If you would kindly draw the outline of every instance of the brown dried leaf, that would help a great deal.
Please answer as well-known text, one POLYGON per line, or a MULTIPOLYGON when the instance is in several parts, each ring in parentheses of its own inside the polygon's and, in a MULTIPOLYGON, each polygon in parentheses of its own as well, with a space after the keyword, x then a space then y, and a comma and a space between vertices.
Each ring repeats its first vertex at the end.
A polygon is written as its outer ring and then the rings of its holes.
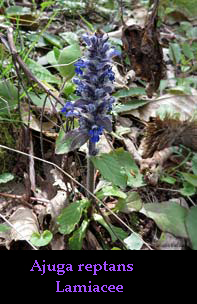
POLYGON ((142 156, 145 158, 152 157, 155 152, 163 150, 166 148, 176 146, 183 145, 192 150, 197 151, 197 120, 189 120, 181 121, 177 119, 166 116, 163 120, 158 117, 152 118, 150 122, 148 122, 145 131, 145 136, 141 144, 140 150, 143 150, 142 156))
POLYGON ((151 98, 153 94, 158 88, 161 80, 164 76, 164 68, 163 55, 162 48, 159 42, 159 33, 157 30, 157 16, 158 0, 155 0, 155 4, 151 14, 148 17, 144 28, 139 27, 141 26, 135 25, 127 26, 123 27, 122 36, 123 47, 128 55, 130 62, 131 67, 135 72, 137 76, 144 80, 148 83, 146 90, 148 97, 151 98))
MULTIPOLYGON (((28 104, 23 103, 22 102, 20 106, 21 110, 21 116, 23 121, 27 126, 28 124, 28 120, 30 123, 30 128, 39 132, 41 131, 41 124, 39 119, 33 114, 31 110, 30 111, 29 109, 28 104), (30 116, 29 114, 29 110, 30 112, 30 116)), ((43 133, 48 132, 54 127, 54 125, 57 121, 55 117, 51 117, 53 118, 50 118, 50 121, 42 123, 42 131, 43 133)))
POLYGON ((31 236, 35 232, 39 233, 39 227, 37 219, 33 211, 28 208, 24 207, 19 207, 11 216, 9 219, 10 223, 15 227, 11 229, 10 236, 11 240, 16 240, 14 241, 21 240, 30 240, 31 236))
POLYGON ((149 121, 150 116, 151 117, 156 117, 158 114, 158 110, 162 109, 169 113, 179 113, 180 119, 180 120, 184 120, 192 117, 192 116, 196 110, 196 98, 197 94, 196 90, 192 89, 192 95, 180 95, 166 94, 137 109, 130 112, 133 115, 144 121, 149 121))

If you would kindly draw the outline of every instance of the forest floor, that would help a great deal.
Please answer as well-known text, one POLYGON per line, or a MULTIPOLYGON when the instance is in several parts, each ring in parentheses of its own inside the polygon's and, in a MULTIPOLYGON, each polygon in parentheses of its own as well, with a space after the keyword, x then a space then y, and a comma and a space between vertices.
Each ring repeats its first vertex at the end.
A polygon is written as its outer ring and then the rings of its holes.
POLYGON ((181 1, 174 1, 172 6, 166 1, 149 1, 153 4, 148 6, 148 1, 96 1, 62 1, 19 1, 11 6, 4 0, 0 9, 0 142, 0 250, 167 250, 186 250, 197 249, 197 99, 197 26, 196 13, 189 7, 183 6, 181 1), (94 166, 94 198, 87 193, 87 173, 88 147, 87 143, 80 144, 83 138, 71 138, 64 134, 78 127, 78 120, 65 117, 61 111, 65 103, 77 100, 76 85, 72 81, 75 74, 75 62, 85 54, 86 48, 81 35, 96 33, 108 34, 108 41, 120 54, 113 57, 112 70, 115 78, 112 95, 115 99, 112 110, 112 132, 105 131, 97 144, 97 155, 90 158, 94 166))

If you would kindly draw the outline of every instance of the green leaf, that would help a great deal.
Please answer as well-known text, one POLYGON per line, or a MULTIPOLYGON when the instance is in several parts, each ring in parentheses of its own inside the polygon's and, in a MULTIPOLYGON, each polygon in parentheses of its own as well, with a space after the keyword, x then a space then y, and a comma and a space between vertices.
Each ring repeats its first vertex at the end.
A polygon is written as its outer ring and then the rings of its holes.
POLYGON ((125 170, 121 164, 120 158, 118 154, 117 150, 109 153, 101 154, 99 156, 91 157, 91 159, 94 164, 95 168, 97 168, 105 179, 112 182, 115 185, 125 188, 127 183, 127 176, 125 172, 125 170))
POLYGON ((117 236, 122 240, 124 240, 127 236, 128 234, 123 230, 122 229, 122 228, 114 226, 115 225, 110 224, 110 228, 109 226, 105 221, 102 216, 98 214, 94 214, 93 216, 94 220, 100 223, 109 233, 111 237, 112 241, 113 242, 114 242, 118 239, 117 236), (112 230, 113 228, 113 232, 112 230))
POLYGON ((197 14, 197 11, 196 0, 174 0, 169 2, 172 2, 171 5, 175 5, 175 6, 178 10, 180 12, 185 16, 186 16, 188 20, 188 18, 195 18, 197 14))
POLYGON ((50 51, 46 54, 46 58, 48 62, 52 67, 53 65, 55 69, 56 68, 59 72, 58 67, 58 62, 55 56, 55 53, 53 49, 52 51, 50 51))
POLYGON ((143 245, 143 240, 140 238, 134 233, 131 234, 131 235, 124 239, 124 242, 129 250, 140 250, 143 245))
POLYGON ((0 185, 2 183, 6 183, 14 179, 14 175, 10 173, 4 173, 0 175, 0 185))
POLYGON ((191 243, 194 250, 197 250, 197 208, 196 206, 192 206, 190 209, 186 218, 186 226, 191 243))
POLYGON ((46 32, 45 31, 42 35, 46 41, 47 41, 51 44, 57 47, 58 48, 62 48, 62 43, 61 39, 57 36, 46 32))
POLYGON ((60 33, 60 36, 70 45, 77 44, 79 43, 79 39, 76 33, 72 32, 62 32, 64 33, 60 33))
POLYGON ((60 80, 50 73, 49 70, 48 70, 41 65, 35 61, 29 58, 28 58, 26 62, 27 65, 33 74, 41 81, 42 81, 50 83, 60 83, 60 80))
POLYGON ((44 246, 45 246, 50 243, 53 237, 53 235, 49 230, 45 230, 42 234, 37 233, 33 233, 31 237, 30 242, 35 246, 39 246, 37 247, 44 246))
POLYGON ((124 104, 120 104, 120 103, 114 106, 113 108, 113 112, 118 113, 129 112, 142 106, 148 103, 147 100, 133 100, 131 101, 130 101, 124 104))
POLYGON ((75 92, 76 87, 74 83, 70 81, 67 81, 64 87, 63 91, 66 96, 69 97, 69 95, 75 92))
POLYGON ((116 209, 120 211, 125 213, 129 213, 133 211, 139 211, 142 207, 142 201, 140 196, 138 192, 134 191, 133 191, 129 193, 126 199, 119 199, 117 206, 116 204, 116 209))
POLYGON ((17 6, 14 5, 9 7, 6 10, 6 14, 11 15, 20 15, 31 14, 31 12, 30 8, 26 7, 17 6))
POLYGON ((74 229, 76 225, 80 220, 83 210, 89 206, 90 202, 87 200, 81 200, 70 204, 68 207, 64 208, 60 215, 59 215, 57 219, 57 223, 60 225, 59 230, 59 232, 63 234, 67 234, 71 233, 74 229))
POLYGON ((188 173, 185 173, 181 172, 181 174, 187 182, 191 184, 195 187, 197 187, 197 175, 192 174, 188 173))
POLYGON ((17 89, 10 81, 6 80, 1 80, 0 83, 0 116, 7 115, 11 112, 10 111, 14 109, 18 103, 18 91, 17 89))
MULTIPOLYGON (((115 96, 117 98, 123 98, 128 97, 141 95, 145 95, 146 93, 144 88, 139 87, 135 88, 125 89, 117 90, 119 91, 112 95, 115 96)), ((147 104, 147 101, 146 102, 147 104)))
POLYGON ((122 188, 125 188, 127 184, 134 187, 138 187, 144 185, 143 181, 142 180, 142 176, 139 171, 139 169, 132 158, 131 157, 130 153, 125 151, 121 148, 120 149, 116 149, 116 150, 109 153, 105 153, 98 155, 100 156, 90 157, 93 162, 95 167, 99 170, 103 177, 105 179, 122 188))
POLYGON ((192 169, 194 174, 197 175, 197 153, 195 153, 192 159, 192 169))
POLYGON ((124 169, 128 179, 127 180, 127 185, 133 187, 140 187, 145 185, 144 181, 143 180, 143 176, 140 172, 139 169, 134 160, 129 152, 125 151, 122 149, 116 149, 117 153, 118 159, 121 165, 124 169))
POLYGON ((32 102, 37 106, 42 108, 45 102, 45 109, 51 109, 52 107, 51 103, 52 102, 53 103, 55 104, 55 101, 51 96, 50 99, 46 93, 38 94, 40 95, 33 93, 35 92, 29 92, 28 94, 31 99, 32 102), (51 100, 51 102, 50 101, 51 100))
POLYGON ((163 176, 159 179, 162 181, 173 185, 174 184, 176 183, 176 179, 170 176, 163 176))
POLYGON ((183 52, 186 57, 191 60, 194 59, 194 55, 191 47, 189 43, 185 42, 182 44, 182 46, 183 52))
POLYGON ((110 250, 120 250, 122 249, 118 247, 114 247, 110 250))
POLYGON ((54 1, 45 1, 40 4, 42 10, 43 10, 48 7, 49 7, 54 4, 54 1))
POLYGON ((81 57, 81 53, 80 48, 78 44, 75 44, 68 46, 61 51, 59 59, 57 63, 63 66, 59 66, 59 70, 61 74, 61 76, 65 77, 68 80, 72 78, 74 76, 75 72, 75 68, 74 63, 81 57))
POLYGON ((105 186, 103 189, 96 193, 96 196, 101 200, 105 197, 109 196, 113 196, 122 198, 126 198, 128 196, 123 192, 116 186, 105 186))
POLYGON ((69 132, 65 134, 65 133, 62 129, 59 133, 58 139, 56 141, 56 148, 55 153, 58 154, 64 154, 79 148, 86 142, 88 141, 89 137, 89 136, 86 131, 80 130, 81 129, 76 129, 74 130, 69 132))
POLYGON ((170 43, 169 46, 169 53, 171 60, 175 63, 173 64, 178 64, 180 62, 181 58, 181 50, 179 44, 175 43, 170 43))
POLYGON ((72 237, 69 238, 69 248, 72 250, 81 250, 82 248, 83 240, 86 234, 87 229, 89 221, 85 220, 84 219, 80 227, 80 228, 75 231, 74 232, 72 236, 72 237))
POLYGON ((187 213, 187 209, 174 202, 164 202, 160 203, 152 203, 144 204, 144 207, 139 211, 144 214, 148 217, 154 220, 157 225, 162 231, 171 233, 172 234, 178 237, 183 237, 187 238, 187 232, 185 226, 185 220, 187 213))
POLYGON ((6 225, 8 224, 0 224, 0 232, 5 232, 11 229, 11 227, 9 226, 6 225))
POLYGON ((195 194, 196 192, 196 188, 191 184, 186 181, 184 181, 183 184, 183 188, 180 189, 180 193, 185 196, 191 196, 195 194))

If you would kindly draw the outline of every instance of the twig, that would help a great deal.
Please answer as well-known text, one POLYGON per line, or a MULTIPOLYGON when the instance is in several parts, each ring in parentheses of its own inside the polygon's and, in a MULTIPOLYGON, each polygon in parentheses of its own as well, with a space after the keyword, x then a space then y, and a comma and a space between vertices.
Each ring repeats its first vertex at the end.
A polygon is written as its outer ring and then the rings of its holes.
MULTIPOLYGON (((24 204, 25 198, 26 200, 26 195, 20 195, 5 193, 0 193, 0 196, 8 198, 16 199, 21 200, 24 204)), ((29 197, 30 200, 33 201, 40 201, 46 203, 44 202, 49 203, 50 203, 50 200, 42 198, 33 197, 29 197)), ((32 208, 32 206, 26 202, 25 203, 25 204, 32 208)))
MULTIPOLYGON (((34 159, 35 158, 31 157, 29 161, 29 173, 30 179, 31 189, 35 194, 36 189, 36 185, 35 172, 34 163, 34 159)), ((32 133, 30 129, 30 149, 29 151, 32 156, 34 153, 33 148, 33 146, 32 133)))

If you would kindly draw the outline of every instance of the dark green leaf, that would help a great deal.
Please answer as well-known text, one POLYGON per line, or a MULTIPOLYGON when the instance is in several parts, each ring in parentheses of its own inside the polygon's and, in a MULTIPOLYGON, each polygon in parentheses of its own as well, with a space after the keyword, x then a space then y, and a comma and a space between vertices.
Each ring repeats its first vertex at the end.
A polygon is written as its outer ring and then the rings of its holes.
POLYGON ((100 172, 105 179, 112 182, 113 184, 121 187, 124 188, 126 187, 128 177, 127 176, 125 172, 125 170, 121 164, 120 158, 118 155, 117 149, 116 151, 111 152, 108 154, 105 153, 95 157, 91 157, 92 162, 93 160, 94 165, 100 172))
POLYGON ((126 102, 128 103, 121 104, 119 103, 113 107, 113 112, 118 113, 120 113, 129 112, 142 106, 148 103, 146 100, 133 100, 131 101, 126 102))
POLYGON ((7 80, 4 80, 0 82, 0 115, 3 116, 3 115, 7 115, 15 108, 18 103, 18 93, 17 89, 11 82, 7 80))
POLYGON ((192 169, 194 174, 197 175, 197 153, 195 153, 192 159, 192 169))
POLYGON ((123 192, 116 186, 112 185, 113 186, 106 186, 100 190, 100 191, 96 193, 96 196, 101 200, 105 197, 109 196, 113 196, 122 198, 126 198, 128 196, 123 192))
POLYGON ((170 176, 163 176, 159 179, 162 181, 170 184, 175 184, 176 183, 176 179, 170 176))
POLYGON ((142 201, 140 196, 138 192, 137 192, 134 191, 129 193, 126 199, 119 199, 118 203, 116 207, 116 209, 120 211, 125 213, 129 213, 133 211, 139 211, 142 207, 142 201))
POLYGON ((175 43, 170 43, 169 46, 169 53, 171 60, 175 63, 173 64, 178 64, 180 62, 181 58, 181 50, 179 44, 175 43))
POLYGON ((181 172, 181 174, 187 182, 191 184, 195 187, 197 187, 197 175, 192 174, 188 173, 185 173, 181 172))
POLYGON ((26 62, 27 65, 31 71, 40 81, 44 81, 50 83, 60 83, 60 80, 50 73, 49 70, 48 70, 41 65, 35 61, 29 58, 28 58, 26 62))
POLYGON ((190 209, 186 218, 186 226, 191 243, 194 250, 197 250, 197 208, 196 206, 192 206, 190 209))
POLYGON ((51 44, 59 48, 62 48, 62 42, 61 40, 58 36, 45 32, 41 35, 44 37, 45 41, 46 40, 51 44))
POLYGON ((81 200, 70 204, 68 207, 64 208, 60 215, 59 215, 57 219, 57 223, 60 225, 59 228, 60 233, 64 234, 68 234, 72 232, 80 220, 83 210, 88 207, 90 203, 89 202, 88 200, 81 200))
POLYGON ((114 94, 113 95, 117 98, 123 98, 128 97, 141 95, 145 95, 146 93, 144 88, 138 87, 136 88, 124 89, 118 90, 118 92, 114 94))
POLYGON ((180 189, 180 193, 185 196, 190 196, 195 194, 196 193, 196 189, 192 184, 187 182, 188 181, 184 181, 183 184, 183 188, 180 189))
POLYGON ((152 203, 144 204, 144 207, 139 211, 144 214, 148 217, 154 220, 155 222, 162 231, 171 233, 172 234, 178 237, 187 237, 187 232, 185 226, 185 219, 187 215, 187 209, 174 202, 165 202, 161 203, 152 203))
POLYGON ((86 232, 88 225, 89 222, 87 220, 83 220, 82 224, 81 224, 80 228, 79 228, 75 231, 74 232, 72 236, 72 237, 69 238, 69 248, 72 250, 81 250, 82 248, 83 240, 86 234, 86 232))
POLYGON ((123 240, 129 235, 123 230, 122 229, 122 228, 114 226, 115 225, 110 224, 110 228, 109 226, 105 221, 102 216, 98 214, 94 214, 93 216, 94 220, 100 223, 109 233, 111 237, 113 243, 114 242, 118 239, 118 237, 122 240, 123 240))
POLYGON ((72 78, 74 76, 75 72, 75 68, 74 63, 81 57, 81 53, 80 48, 78 44, 74 44, 74 45, 67 46, 67 47, 63 49, 60 55, 58 62, 59 66, 59 70, 61 74, 61 76, 65 77, 68 80, 72 78))
POLYGON ((107 153, 100 154, 100 155, 95 157, 91 157, 95 167, 99 170, 104 178, 105 179, 120 187, 125 188, 127 184, 134 187, 138 187, 144 185, 142 178, 142 176, 139 172, 139 170, 133 159, 131 157, 130 153, 125 151, 122 149, 115 149, 117 150, 111 152, 107 154, 107 153))
POLYGON ((184 42, 182 46, 183 52, 186 57, 191 60, 194 59, 194 55, 192 50, 190 44, 186 42, 184 42))

